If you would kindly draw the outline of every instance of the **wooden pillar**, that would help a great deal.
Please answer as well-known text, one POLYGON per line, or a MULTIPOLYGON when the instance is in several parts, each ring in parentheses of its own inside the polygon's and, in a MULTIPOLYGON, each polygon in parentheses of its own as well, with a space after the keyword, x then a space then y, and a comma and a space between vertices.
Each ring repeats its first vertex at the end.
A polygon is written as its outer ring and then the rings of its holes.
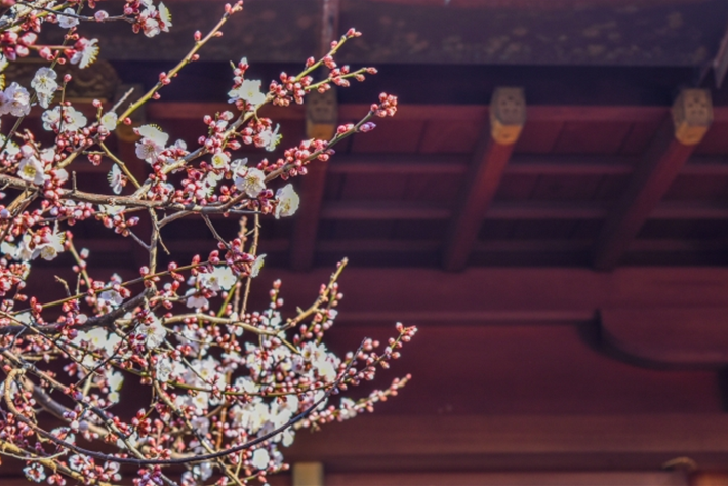
POLYGON ((444 269, 452 271, 463 270, 475 245, 481 225, 486 213, 494 198, 502 176, 525 122, 526 116, 526 106, 523 88, 501 87, 494 90, 490 107, 490 124, 484 131, 461 190, 460 198, 451 223, 444 249, 443 260, 444 269))

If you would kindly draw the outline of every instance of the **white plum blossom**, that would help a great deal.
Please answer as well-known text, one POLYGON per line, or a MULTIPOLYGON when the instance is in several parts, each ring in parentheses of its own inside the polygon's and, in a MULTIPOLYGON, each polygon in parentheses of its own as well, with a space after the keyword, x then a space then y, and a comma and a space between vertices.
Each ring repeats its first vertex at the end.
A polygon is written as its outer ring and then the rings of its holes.
POLYGON ((169 32, 169 28, 172 27, 171 13, 167 7, 161 2, 158 7, 161 31, 165 32, 169 32))
POLYGON ((69 29, 75 27, 79 24, 79 20, 75 17, 76 13, 72 8, 67 8, 63 10, 63 14, 57 14, 57 19, 59 27, 65 29, 69 29))
POLYGON ((120 306, 123 302, 123 298, 119 292, 113 289, 109 289, 104 291, 100 293, 98 298, 99 304, 102 306, 107 304, 115 308, 120 306))
POLYGON ((201 295, 194 289, 190 289, 186 294, 187 298, 186 304, 188 308, 193 308, 199 310, 206 308, 209 304, 208 299, 201 295))
POLYGON ((264 172, 256 168, 247 168, 244 175, 235 174, 234 181, 236 187, 250 197, 253 198, 257 197, 260 193, 266 189, 265 178, 266 177, 264 172))
POLYGON ((4 115, 9 114, 16 117, 27 116, 30 112, 31 107, 30 102, 30 95, 27 89, 21 86, 17 82, 12 82, 3 92, 2 96, 0 96, 0 115, 4 115))
POLYGON ((279 219, 281 216, 285 217, 293 215, 298 208, 300 200, 290 183, 277 191, 276 196, 278 203, 276 207, 275 214, 276 219, 279 219))
POLYGON ((36 90, 39 103, 42 108, 47 109, 58 86, 56 81, 57 75, 51 68, 41 67, 36 73, 31 83, 31 87, 36 90))
POLYGON ((42 185, 48 176, 44 172, 44 167, 40 160, 34 156, 30 156, 22 159, 18 167, 18 176, 37 185, 42 185))
POLYGON ((279 133, 280 124, 275 126, 277 127, 273 130, 269 127, 259 133, 258 136, 260 140, 260 143, 257 143, 256 146, 265 148, 267 151, 271 152, 275 150, 282 137, 279 133))
POLYGON ((172 362, 167 356, 163 356, 157 360, 156 369, 157 379, 161 381, 168 381, 173 370, 172 362))
POLYGON ((214 291, 218 291, 222 289, 229 290, 237 281, 237 279, 232 271, 229 267, 216 267, 211 273, 201 274, 198 278, 201 286, 214 291))
POLYGON ((125 177, 121 170, 119 169, 118 165, 114 165, 108 175, 109 183, 115 195, 116 194, 120 194, 125 181, 125 177))
POLYGON ((43 126, 44 130, 59 130, 65 132, 72 131, 76 131, 86 126, 87 120, 83 114, 72 107, 63 107, 57 106, 50 110, 45 111, 42 116, 43 126), (63 113, 63 120, 61 120, 61 113, 63 113))
POLYGON ((228 94, 230 98, 229 102, 233 103, 239 100, 243 100, 251 104, 254 108, 264 103, 266 99, 267 95, 260 90, 261 80, 244 80, 239 87, 231 90, 228 94))
POLYGON ((76 51, 72 56, 70 60, 71 64, 78 64, 79 68, 84 69, 93 63, 98 55, 99 49, 97 43, 97 39, 93 39, 89 40, 81 37, 74 46, 76 51))
POLYGON ((108 131, 112 131, 116 128, 118 121, 118 117, 116 113, 112 111, 107 113, 102 116, 100 120, 100 124, 108 131))
POLYGON ((265 258, 268 254, 261 254, 256 256, 251 266, 250 273, 250 278, 254 278, 258 276, 260 271, 263 267, 265 263, 265 258))
POLYGON ((136 133, 142 137, 140 141, 137 142, 135 152, 137 157, 150 163, 154 163, 160 155, 165 149, 169 136, 154 125, 144 125, 135 129, 136 133))
POLYGON ((270 459, 270 455, 267 449, 261 448, 254 451, 252 456, 251 463, 253 466, 260 470, 264 470, 267 469, 270 459))
POLYGON ((18 176, 25 180, 37 185, 42 185, 49 177, 45 172, 44 164, 43 163, 29 146, 23 146, 22 151, 24 156, 19 163, 17 171, 18 176))
POLYGON ((64 244, 66 236, 65 232, 58 232, 54 230, 47 238, 46 242, 37 246, 35 251, 45 260, 53 260, 58 254, 64 250, 64 244))
POLYGON ((146 335, 146 339, 145 342, 148 349, 157 349, 164 341, 167 334, 167 330, 156 316, 152 315, 153 317, 151 324, 139 326, 140 331, 146 335))
POLYGON ((216 169, 227 169, 230 158, 223 152, 218 152, 212 156, 211 161, 211 165, 216 169))

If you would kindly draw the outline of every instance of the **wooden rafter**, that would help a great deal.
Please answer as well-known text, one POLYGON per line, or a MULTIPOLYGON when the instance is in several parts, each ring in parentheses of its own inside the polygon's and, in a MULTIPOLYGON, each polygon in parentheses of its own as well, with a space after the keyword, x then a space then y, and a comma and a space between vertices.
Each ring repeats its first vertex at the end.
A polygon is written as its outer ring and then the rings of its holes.
MULTIPOLYGON (((290 256, 291 268, 300 271, 308 270, 313 267, 318 226, 323 200, 327 168, 328 164, 314 160, 308 167, 308 174, 302 178, 300 189, 302 202, 300 211, 295 221, 290 256)), ((335 90, 331 89, 323 93, 314 92, 309 94, 306 101, 306 130, 308 138, 330 139, 336 130, 337 120, 337 106, 335 90)), ((330 43, 337 38, 339 7, 339 0, 322 0, 323 6, 322 28, 320 42, 320 56, 328 51, 330 43)))
POLYGON ((457 205, 444 248, 443 259, 443 268, 452 271, 462 269, 466 264, 475 243, 481 223, 494 198, 503 173, 525 122, 526 108, 522 88, 497 88, 494 93, 491 101, 490 122, 487 132, 482 134, 480 144, 476 152, 461 190, 461 197, 457 205))
POLYGON ((601 270, 611 270, 616 266, 620 259, 680 172, 711 124, 713 119, 711 99, 709 90, 687 89, 681 92, 673 107, 672 119, 664 122, 634 173, 627 189, 605 222, 594 251, 594 268, 601 270))

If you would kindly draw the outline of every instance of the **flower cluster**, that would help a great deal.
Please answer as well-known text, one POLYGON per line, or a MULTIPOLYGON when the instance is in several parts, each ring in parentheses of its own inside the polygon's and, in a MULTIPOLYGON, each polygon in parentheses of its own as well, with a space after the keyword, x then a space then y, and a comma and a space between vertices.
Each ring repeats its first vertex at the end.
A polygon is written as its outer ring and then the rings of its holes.
POLYGON ((266 308, 252 311, 248 289, 264 269, 266 254, 258 251, 260 219, 294 217, 300 200, 288 178, 307 175, 309 164, 327 161, 342 138, 374 129, 371 118, 395 115, 397 98, 384 93, 359 122, 340 126, 330 139, 306 139, 283 147, 278 123, 258 113, 264 105, 304 104, 307 93, 342 87, 377 71, 337 66, 334 55, 349 40, 361 35, 352 28, 320 59, 309 58, 299 75, 282 74, 269 84, 245 77, 249 64, 245 57, 233 68, 228 110, 203 117, 206 129, 196 141, 172 140, 162 126, 147 124, 132 127, 137 138, 133 156, 147 164, 149 175, 140 181, 106 143, 121 124, 132 125, 131 114, 158 95, 199 52, 241 8, 241 3, 227 5, 219 23, 205 36, 196 32, 192 51, 145 93, 129 93, 113 107, 94 100, 95 116, 65 99, 64 92, 71 76, 57 77, 56 66, 67 62, 85 69, 99 54, 98 41, 79 35, 83 22, 127 21, 134 30, 151 38, 172 28, 170 9, 151 0, 125 0, 118 15, 96 9, 93 0, 16 2, 0 19, 0 74, 12 60, 35 52, 48 63, 38 69, 27 87, 14 80, 0 86, 0 116, 12 117, 13 128, 0 135, 0 364, 5 375, 0 387, 0 452, 26 461, 25 476, 34 483, 103 485, 121 481, 125 464, 134 465, 133 483, 138 486, 266 483, 268 475, 287 468, 281 450, 292 443, 298 430, 357 416, 397 393, 410 377, 395 379, 389 387, 359 399, 333 397, 374 378, 377 368, 388 368, 417 330, 397 324, 395 335, 384 345, 366 338, 359 349, 342 356, 326 348, 325 336, 336 320, 342 295, 337 281, 347 262, 343 260, 307 309, 285 310, 280 281, 274 283, 266 308), (89 251, 73 226, 94 223, 134 242, 147 261, 130 280, 89 267, 89 251), (159 262, 159 250, 167 250, 160 230, 182 218, 203 219, 217 243, 186 261, 159 262), (74 279, 54 278, 65 297, 52 301, 31 289, 51 271, 43 263, 55 260, 56 267, 69 261, 74 279), (81 164, 98 164, 109 162, 108 187, 83 187, 74 171, 81 164), (47 22, 67 31, 63 45, 38 45, 38 33, 47 22), (34 106, 41 110, 43 137, 22 125, 34 106), (222 236, 215 225, 223 217, 240 219, 240 232, 222 236), (242 157, 238 152, 245 145, 262 149, 263 156, 242 157), (132 387, 148 389, 148 402, 128 394, 132 387), (171 478, 174 464, 185 468, 180 477, 171 478))

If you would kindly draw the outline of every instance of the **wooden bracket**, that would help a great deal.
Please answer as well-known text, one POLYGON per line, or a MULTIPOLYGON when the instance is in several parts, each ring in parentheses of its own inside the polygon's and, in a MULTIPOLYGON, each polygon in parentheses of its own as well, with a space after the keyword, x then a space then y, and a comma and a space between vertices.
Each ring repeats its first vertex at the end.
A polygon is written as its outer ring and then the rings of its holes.
POLYGON ((294 462, 292 470, 292 486, 324 486, 324 475, 323 464, 320 462, 294 462))
POLYGON ((524 92, 523 88, 513 87, 500 87, 495 89, 491 99, 490 114, 491 136, 498 144, 507 145, 514 145, 518 139, 526 120, 526 106, 524 92))
POLYGON ((685 145, 698 145, 713 122, 713 111, 710 91, 705 89, 683 89, 672 107, 672 115, 675 128, 675 136, 678 141, 685 145))

